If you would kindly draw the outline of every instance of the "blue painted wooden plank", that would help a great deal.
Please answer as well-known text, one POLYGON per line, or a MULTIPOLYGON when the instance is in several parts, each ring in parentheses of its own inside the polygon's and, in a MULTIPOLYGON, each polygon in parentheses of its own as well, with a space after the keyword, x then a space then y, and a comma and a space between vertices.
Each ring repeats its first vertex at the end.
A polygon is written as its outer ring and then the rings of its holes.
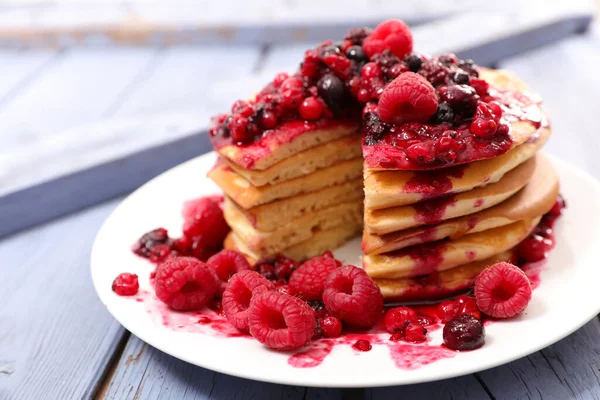
POLYGON ((365 399, 372 400, 386 400, 405 399, 444 399, 446 398, 455 400, 468 399, 487 399, 489 396, 485 389, 478 381, 474 375, 468 375, 468 376, 427 383, 413 385, 367 389, 365 391, 365 399))
POLYGON ((107 367, 123 337, 125 331, 112 317, 98 299, 92 286, 89 271, 89 261, 91 245, 102 222, 118 203, 115 201, 0 241, 0 331, 0 399, 69 399, 90 398, 96 390, 107 367))

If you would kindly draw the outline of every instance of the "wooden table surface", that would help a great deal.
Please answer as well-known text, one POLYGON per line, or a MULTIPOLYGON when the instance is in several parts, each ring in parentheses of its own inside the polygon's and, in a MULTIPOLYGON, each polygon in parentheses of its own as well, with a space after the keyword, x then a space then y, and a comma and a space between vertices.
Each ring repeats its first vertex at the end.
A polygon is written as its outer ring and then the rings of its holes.
MULTIPOLYGON (((117 198, 0 240, 0 399, 76 399, 83 398, 136 399, 273 398, 308 399, 364 398, 371 399, 431 398, 436 399, 600 399, 600 322, 597 317, 573 334, 550 347, 506 365, 478 373, 437 382, 400 387, 350 390, 309 388, 261 383, 227 376, 187 364, 147 345, 121 327, 108 313, 93 291, 89 271, 90 249, 101 223, 123 198, 117 198)), ((86 48, 63 50, 0 50, 0 138, 4 152, 23 150, 31 142, 47 139, 48 146, 69 144, 60 140, 66 129, 101 119, 132 116, 153 116, 168 108, 194 112, 200 120, 227 108, 231 102, 274 70, 289 69, 299 60, 305 45, 262 48, 250 47, 86 48)), ((600 140, 596 118, 600 109, 600 36, 596 27, 591 31, 501 62, 500 66, 516 72, 543 95, 556 132, 545 149, 600 178, 600 140)), ((56 166, 39 155, 22 152, 19 159, 29 166, 39 164, 39 175, 56 166)), ((108 147, 119 144, 119 138, 91 144, 108 147)), ((86 156, 78 150, 68 157, 86 156)), ((568 199, 571 207, 577 207, 576 199, 568 199)))

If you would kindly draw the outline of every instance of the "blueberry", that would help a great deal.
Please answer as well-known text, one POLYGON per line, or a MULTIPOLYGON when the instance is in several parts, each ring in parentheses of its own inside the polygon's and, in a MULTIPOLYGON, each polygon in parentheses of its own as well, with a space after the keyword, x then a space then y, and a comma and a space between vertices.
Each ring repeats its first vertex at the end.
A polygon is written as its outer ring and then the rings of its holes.
POLYGON ((418 72, 421 67, 423 60, 417 55, 413 53, 406 58, 405 62, 407 66, 411 72, 418 72))
POLYGON ((451 76, 451 78, 455 83, 460 84, 468 84, 470 79, 469 74, 468 74, 463 71, 455 71, 451 76))
POLYGON ((368 58, 364 52, 361 46, 355 45, 350 47, 346 50, 346 55, 348 59, 353 60, 359 62, 363 62, 368 60, 368 58))
POLYGON ((439 123, 451 123, 454 121, 455 115, 453 110, 451 106, 445 102, 441 102, 438 106, 436 113, 434 117, 435 121, 439 123))
POLYGON ((336 76, 331 74, 326 74, 318 81, 317 86, 319 96, 323 99, 332 111, 337 114, 341 112, 346 99, 346 95, 347 95, 345 86, 342 80, 336 76))
POLYGON ((322 54, 325 55, 334 54, 338 54, 340 53, 340 49, 337 45, 333 44, 327 46, 322 49, 322 54))

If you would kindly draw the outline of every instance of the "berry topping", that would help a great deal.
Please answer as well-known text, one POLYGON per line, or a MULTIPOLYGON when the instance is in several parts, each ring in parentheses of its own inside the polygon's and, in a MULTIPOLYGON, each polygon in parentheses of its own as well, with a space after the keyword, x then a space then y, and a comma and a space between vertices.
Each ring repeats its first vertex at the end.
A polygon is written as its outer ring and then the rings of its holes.
POLYGON ((142 257, 148 258, 152 255, 152 250, 157 246, 161 245, 165 245, 170 246, 171 241, 168 235, 168 231, 163 228, 157 228, 142 235, 135 243, 132 248, 132 251, 136 254, 142 257))
POLYGON ((322 256, 311 259, 303 264, 291 274, 289 284, 294 294, 298 295, 305 300, 321 300, 326 279, 338 266, 336 260, 332 258, 322 256))
POLYGON ((386 329, 389 333, 394 333, 403 331, 410 321, 417 321, 417 316, 416 312, 412 309, 408 307, 397 307, 391 309, 387 311, 384 321, 386 329))
POLYGON ((319 119, 323 111, 323 106, 317 97, 308 97, 302 102, 299 108, 299 112, 301 117, 308 120, 314 120, 319 119))
POLYGON ((283 350, 295 349, 303 346, 310 341, 315 331, 316 319, 314 310, 304 302, 290 295, 274 291, 264 291, 252 296, 248 313, 249 330, 251 335, 266 346, 274 349, 283 350))
POLYGON ((412 52, 413 42, 412 35, 408 26, 402 20, 392 19, 379 24, 370 35, 365 38, 363 42, 363 48, 365 52, 369 57, 373 57, 375 54, 380 53, 387 49, 397 56, 401 58, 406 54, 412 52))
POLYGON ((219 284, 216 292, 217 296, 221 296, 225 289, 227 283, 234 274, 238 272, 251 269, 250 265, 244 256, 236 251, 225 249, 214 255, 208 259, 207 264, 215 273, 219 281, 219 284))
POLYGON ((370 341, 362 339, 360 339, 355 342, 352 346, 354 349, 359 351, 366 352, 371 350, 372 348, 370 341))
POLYGON ((294 260, 289 258, 282 255, 277 255, 275 260, 274 267, 275 280, 281 284, 287 284, 292 274, 301 264, 300 262, 294 260))
POLYGON ((443 329, 443 341, 446 346, 447 347, 454 350, 472 350, 481 347, 485 341, 485 330, 481 321, 469 314, 463 314, 453 318, 447 322, 443 329))
POLYGON ((381 315, 383 307, 383 297, 378 287, 369 277, 364 270, 353 266, 347 265, 334 270, 326 280, 323 295, 323 300, 328 310, 347 324, 368 327, 373 326, 381 315))
POLYGON ((527 262, 534 262, 542 260, 546 257, 547 252, 551 250, 553 246, 553 242, 549 239, 537 234, 532 234, 521 242, 518 247, 518 253, 521 258, 527 262))
POLYGON ((131 296, 137 294, 139 287, 138 277, 136 274, 126 273, 120 273, 114 280, 112 284, 112 291, 121 296, 131 296))
POLYGON ((346 50, 346 55, 348 59, 353 60, 357 62, 366 62, 368 59, 361 46, 357 45, 353 45, 346 50))
POLYGON ((391 123, 400 124, 411 121, 426 121, 437 112, 438 104, 438 100, 435 91, 432 85, 420 75, 411 72, 407 72, 402 74, 388 85, 384 90, 379 100, 378 111, 382 120, 391 123))
POLYGON ((194 258, 186 257, 170 258, 158 266, 155 281, 155 288, 156 296, 167 305, 176 310, 196 310, 202 308, 212 300, 217 289, 217 282, 214 273, 202 262, 194 258))
POLYGON ((456 299, 443 301, 437 306, 436 312, 441 321, 445 323, 456 316, 464 314, 470 314, 479 319, 481 318, 481 314, 477 306, 475 298, 465 295, 460 295, 456 299))
POLYGON ((418 343, 422 342, 426 340, 426 335, 427 331, 421 324, 417 322, 409 321, 404 329, 404 340, 408 342, 418 343))
POLYGON ((362 45, 364 39, 373 31, 367 27, 361 28, 353 28, 348 31, 343 39, 357 45, 362 45))
POLYGON ((333 316, 328 316, 320 320, 320 328, 323 336, 327 338, 332 338, 340 336, 342 329, 342 322, 337 318, 333 316))
POLYGON ((223 295, 222 303, 223 311, 229 323, 242 332, 248 332, 248 310, 252 297, 263 290, 274 290, 274 285, 258 273, 253 271, 242 271, 232 276, 227 285, 223 295))
POLYGON ((184 218, 183 231, 185 237, 192 238, 201 238, 202 245, 209 247, 221 247, 224 240, 230 229, 224 218, 221 206, 223 200, 222 196, 210 196, 187 202, 184 206, 183 214, 184 218))
POLYGON ((566 209, 566 203, 562 196, 559 195, 555 203, 551 209, 548 213, 549 216, 555 217, 559 217, 562 213, 564 209, 565 207, 566 209))
POLYGON ((509 263, 502 262, 493 265, 480 273, 475 283, 475 293, 477 305, 482 312, 493 317, 500 318, 509 318, 519 314, 527 307, 532 295, 532 290, 530 282, 525 273, 519 268, 509 263))
POLYGON ((342 111, 342 107, 346 101, 347 93, 344 83, 340 78, 332 74, 326 74, 317 83, 318 94, 325 102, 334 113, 339 115, 342 111))

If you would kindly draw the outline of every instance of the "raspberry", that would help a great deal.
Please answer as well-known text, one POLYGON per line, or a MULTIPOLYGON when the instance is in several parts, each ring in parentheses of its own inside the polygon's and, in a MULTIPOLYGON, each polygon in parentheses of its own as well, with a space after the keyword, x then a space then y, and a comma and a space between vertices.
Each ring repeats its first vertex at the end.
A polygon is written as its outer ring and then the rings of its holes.
POLYGON ((293 272, 289 280, 289 284, 294 293, 306 300, 320 300, 322 296, 326 279, 338 266, 335 260, 331 258, 320 256, 322 257, 316 257, 306 262, 293 272))
POLYGON ((215 248, 221 246, 230 229, 224 218, 221 206, 223 199, 221 196, 208 196, 184 203, 183 215, 184 219, 183 230, 184 235, 189 238, 201 237, 203 246, 215 248))
POLYGON ((136 274, 126 273, 120 273, 115 279, 112 284, 112 291, 121 296, 131 296, 137 294, 139 287, 138 277, 136 274))
POLYGON ((216 294, 219 296, 223 294, 228 281, 235 273, 246 270, 251 270, 251 266, 243 255, 235 251, 226 249, 214 255, 208 259, 207 264, 215 273, 219 281, 216 294))
POLYGON ((369 277, 363 269, 348 265, 336 269, 330 274, 325 283, 325 288, 323 294, 323 300, 327 308, 331 313, 350 325, 365 326, 369 327, 374 325, 381 315, 383 307, 383 297, 378 287, 369 277))
POLYGON ((314 310, 304 302, 299 299, 287 294, 273 291, 264 291, 253 296, 248 310, 248 321, 250 334, 260 342, 271 348, 281 350, 289 350, 301 347, 310 341, 315 331, 316 319, 314 310))
POLYGON ((520 257, 524 259, 527 262, 534 262, 539 261, 545 258, 547 252, 551 249, 553 245, 552 241, 537 234, 533 234, 526 238, 519 244, 517 249, 520 257))
POLYGON ((417 321, 417 316, 416 312, 412 309, 408 307, 397 307, 389 310, 387 312, 384 319, 385 326, 387 331, 391 333, 402 332, 410 321, 417 321))
POLYGON ((333 316, 328 316, 320 321, 320 325, 321 331, 323 336, 327 338, 332 338, 340 336, 342 329, 342 322, 337 318, 333 316))
POLYGON ((274 285, 255 271, 242 271, 232 276, 227 285, 223 294, 222 305, 225 315, 230 324, 242 332, 248 332, 248 310, 252 297, 263 290, 274 290, 274 285))
POLYGON ((481 311, 493 317, 500 318, 510 318, 520 313, 527 307, 532 295, 532 291, 529 279, 521 269, 509 263, 503 262, 492 265, 480 273, 475 282, 475 293, 477 305, 481 311))
POLYGON ((369 57, 388 49, 397 56, 401 58, 412 51, 413 45, 412 35, 408 26, 402 20, 392 19, 379 24, 370 35, 365 38, 363 42, 363 49, 369 57))
POLYGON ((454 350, 471 350, 479 348, 484 344, 485 338, 485 330, 482 322, 469 314, 464 314, 453 318, 443 327, 443 341, 446 346, 447 347, 454 350))
POLYGON ((411 121, 418 121, 423 122, 427 120, 436 113, 438 106, 438 99, 434 88, 427 80, 420 75, 410 72, 405 72, 389 84, 384 90, 379 100, 378 111, 382 120, 388 122, 398 124, 411 121))
POLYGON ((217 289, 217 282, 214 273, 202 262, 194 258, 188 257, 181 257, 169 259, 157 267, 157 271, 155 279, 155 291, 158 298, 175 310, 196 310, 202 308, 212 300, 217 289))
POLYGON ((409 321, 404 330, 404 340, 408 342, 419 343, 425 341, 426 337, 427 330, 420 324, 416 322, 409 321))

